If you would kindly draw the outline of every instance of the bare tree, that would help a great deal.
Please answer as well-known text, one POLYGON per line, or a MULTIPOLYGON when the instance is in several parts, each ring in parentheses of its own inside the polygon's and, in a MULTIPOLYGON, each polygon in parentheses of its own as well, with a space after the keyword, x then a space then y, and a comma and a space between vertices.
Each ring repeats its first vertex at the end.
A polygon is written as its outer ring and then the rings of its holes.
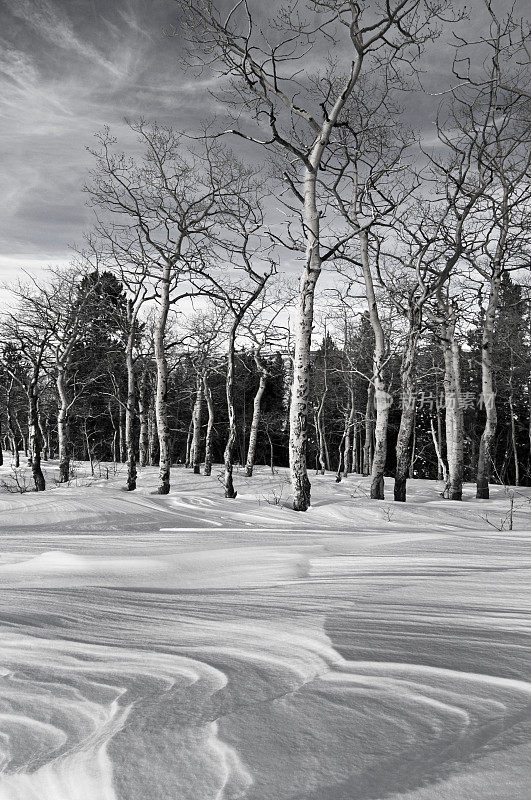
POLYGON ((2 342, 2 365, 4 369, 23 390, 27 398, 29 437, 29 459, 36 491, 45 491, 46 483, 41 464, 43 437, 39 421, 39 402, 42 378, 46 370, 50 368, 50 354, 49 347, 52 334, 49 328, 43 324, 39 313, 35 311, 34 295, 30 287, 19 284, 16 290, 18 298, 18 308, 6 315, 3 321, 1 334, 2 342), (13 359, 13 353, 18 354, 17 358, 13 359))
POLYGON ((310 355, 315 288, 324 262, 334 254, 334 248, 323 247, 322 216, 319 176, 334 138, 344 122, 343 114, 364 74, 391 64, 395 75, 401 62, 412 63, 423 43, 434 35, 436 22, 447 3, 426 3, 422 0, 396 0, 377 9, 352 1, 312 0, 305 17, 297 8, 281 7, 267 29, 259 24, 248 0, 238 0, 228 13, 223 13, 209 0, 181 0, 180 5, 189 12, 185 24, 192 46, 204 53, 200 63, 231 77, 233 91, 224 96, 224 101, 244 109, 250 121, 248 128, 234 126, 225 131, 282 154, 286 164, 285 179, 296 204, 294 211, 302 219, 300 228, 304 258, 299 284, 290 419, 290 463, 294 509, 304 511, 310 506, 310 482, 307 475, 306 454, 309 394, 310 355), (320 56, 323 45, 334 46, 338 58, 332 61, 320 56), (315 67, 316 54, 321 61, 320 68, 315 67))
MULTIPOLYGON (((446 244, 463 260, 468 261, 487 288, 488 300, 483 314, 481 353, 482 393, 485 410, 485 423, 480 443, 477 478, 477 498, 488 498, 493 446, 497 422, 492 356, 495 321, 501 277, 506 270, 522 268, 527 262, 525 252, 531 192, 531 157, 528 145, 531 130, 526 100, 517 92, 509 91, 502 77, 500 62, 504 48, 511 49, 510 41, 514 33, 514 21, 510 15, 505 19, 505 33, 494 16, 491 3, 485 0, 492 18, 492 58, 474 70, 474 78, 453 90, 439 117, 439 137, 451 155, 446 164, 438 163, 437 168, 444 177, 454 221, 445 233, 446 244)), ((452 320, 456 310, 446 310, 446 338, 455 326, 452 320)), ((455 72, 464 65, 461 42, 458 47, 455 72)))
POLYGON ((459 81, 459 86, 471 86, 489 90, 494 86, 517 98, 527 100, 531 99, 531 92, 529 88, 531 57, 531 49, 529 43, 531 39, 531 29, 529 19, 517 15, 516 4, 511 4, 508 10, 502 7, 498 13, 495 3, 490 0, 481 0, 487 14, 489 28, 488 33, 475 37, 463 37, 454 32, 456 43, 456 56, 454 62, 454 73, 459 81))
POLYGON ((245 337, 250 340, 253 358, 259 378, 258 386, 253 402, 253 411, 246 460, 245 473, 248 478, 252 476, 254 467, 261 419, 261 411, 262 399, 266 390, 267 384, 271 376, 270 369, 264 355, 264 351, 270 351, 273 346, 284 340, 286 332, 284 327, 279 325, 278 319, 285 307, 293 298, 293 294, 285 282, 278 283, 274 286, 269 285, 266 290, 261 293, 255 305, 251 307, 243 323, 245 337))
POLYGON ((195 374, 195 400, 192 413, 190 446, 187 460, 193 468, 195 474, 200 474, 201 454, 201 429, 203 402, 207 403, 208 419, 205 440, 205 463, 204 472, 207 476, 211 474, 212 464, 212 440, 215 411, 209 384, 209 376, 221 361, 221 349, 226 337, 227 309, 224 305, 211 305, 204 311, 198 312, 181 326, 183 328, 182 345, 186 347, 186 355, 193 367, 195 374))
POLYGON ((157 367, 155 410, 159 447, 159 494, 168 494, 170 487, 171 451, 167 413, 168 367, 165 344, 165 336, 171 305, 189 294, 185 279, 205 260, 229 209, 230 199, 242 193, 242 175, 246 172, 232 154, 219 145, 205 139, 193 149, 183 147, 183 137, 169 128, 146 124, 141 121, 130 126, 146 149, 139 160, 115 151, 116 141, 107 129, 98 135, 99 149, 92 151, 97 163, 88 192, 97 211, 103 210, 107 215, 100 219, 96 227, 115 243, 115 248, 124 252, 136 251, 135 261, 152 278, 156 289, 158 308, 153 334, 155 360, 157 367))

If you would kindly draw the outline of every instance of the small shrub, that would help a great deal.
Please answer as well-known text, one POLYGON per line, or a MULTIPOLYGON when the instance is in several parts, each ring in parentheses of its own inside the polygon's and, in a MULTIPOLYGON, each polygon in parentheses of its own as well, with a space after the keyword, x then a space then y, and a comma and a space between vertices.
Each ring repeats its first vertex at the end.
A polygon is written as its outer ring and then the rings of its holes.
POLYGON ((26 472, 21 468, 11 466, 11 473, 10 480, 2 480, 0 483, 0 488, 4 491, 10 493, 18 493, 23 494, 29 491, 33 491, 28 482, 28 478, 26 472))

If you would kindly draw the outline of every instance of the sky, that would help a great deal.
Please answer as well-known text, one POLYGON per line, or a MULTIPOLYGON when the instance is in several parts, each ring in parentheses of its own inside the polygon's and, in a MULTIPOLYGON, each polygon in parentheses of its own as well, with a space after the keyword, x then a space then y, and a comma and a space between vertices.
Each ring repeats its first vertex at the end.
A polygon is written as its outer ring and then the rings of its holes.
MULTIPOLYGON (((176 3, 169 0, 0 0, 0 156, 3 167, 0 171, 0 282, 10 281, 24 268, 32 272, 49 264, 64 264, 70 259, 71 245, 82 242, 83 232, 90 228, 91 213, 82 190, 92 159, 86 148, 94 142, 94 133, 109 124, 126 147, 132 136, 124 124, 124 118, 136 119, 140 116, 182 129, 197 127, 214 109, 207 78, 200 80, 182 70, 180 36, 172 37, 167 32, 173 23, 179 31, 176 3)), ((434 100, 416 98, 411 112, 414 123, 421 119, 427 137, 433 134, 434 100)), ((438 75, 449 58, 444 41, 431 51, 428 83, 438 86, 438 75)))
POLYGON ((20 267, 32 268, 45 263, 63 263, 69 259, 69 246, 82 240, 83 231, 90 227, 91 213, 81 190, 93 157, 85 149, 94 142, 94 133, 108 123, 124 142, 128 140, 124 117, 135 119, 140 115, 179 127, 194 124, 205 112, 205 99, 193 77, 181 74, 178 41, 165 33, 175 18, 175 3, 166 0, 0 0, 0 155, 3 167, 0 172, 0 280, 9 280, 20 267))

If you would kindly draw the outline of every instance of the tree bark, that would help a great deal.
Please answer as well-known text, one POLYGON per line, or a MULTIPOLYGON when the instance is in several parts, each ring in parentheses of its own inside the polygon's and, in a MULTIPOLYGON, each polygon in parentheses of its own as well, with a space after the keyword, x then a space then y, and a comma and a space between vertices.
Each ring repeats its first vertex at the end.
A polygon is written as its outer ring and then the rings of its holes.
MULTIPOLYGON (((448 483, 448 474, 446 465, 442 457, 440 442, 440 435, 438 436, 435 430, 432 417, 430 417, 430 428, 433 442, 438 464, 438 474, 437 481, 444 481, 445 485, 448 483)), ((439 428, 440 426, 440 419, 438 418, 439 428)))
POLYGON ((261 403, 263 395, 265 391, 269 374, 264 364, 261 360, 259 354, 255 350, 254 358, 259 374, 259 385, 253 401, 253 414, 250 431, 246 463, 245 473, 247 477, 252 477, 255 460, 261 412, 261 403))
POLYGON ((212 468, 212 450, 213 430, 215 415, 214 405, 211 391, 206 372, 203 376, 203 389, 208 411, 208 418, 205 439, 205 453, 204 476, 211 476, 212 468))
POLYGON ((156 493, 163 495, 169 494, 170 488, 170 481, 171 461, 169 429, 167 415, 168 368, 165 350, 165 333, 170 304, 170 262, 164 265, 161 281, 159 310, 154 332, 154 352, 157 370, 156 396, 155 403, 155 412, 159 444, 159 485, 156 493))
POLYGON ((374 453, 371 473, 372 477, 370 499, 384 499, 384 478, 387 450, 387 432, 389 411, 391 398, 386 390, 383 374, 387 350, 384 331, 379 316, 369 260, 368 232, 362 229, 359 234, 361 261, 369 312, 369 317, 375 340, 373 359, 373 373, 374 399, 376 411, 374 453))
POLYGON ((185 456, 185 468, 189 468, 191 466, 193 457, 192 447, 193 445, 193 408, 192 410, 192 416, 189 425, 187 434, 185 456))
POLYGON ((136 330, 136 319, 129 300, 128 303, 128 320, 129 328, 126 345, 125 357, 127 377, 127 397, 125 411, 125 436, 127 467, 127 480, 126 485, 127 491, 134 491, 137 487, 137 472, 134 433, 135 405, 136 388, 135 377, 135 370, 133 352, 136 330))
POLYGON ((147 400, 147 367, 144 366, 138 385, 138 412, 140 424, 139 439, 139 463, 140 467, 144 467, 148 465, 149 451, 148 407, 147 400))
POLYGON ((492 466, 492 451, 497 423, 497 412, 496 408, 493 375, 492 355, 495 319, 498 302, 501 277, 501 270, 495 266, 491 280, 488 305, 483 325, 482 336, 481 361, 482 381, 482 393, 486 416, 485 426, 481 436, 478 461, 476 499, 489 499, 489 484, 492 466))
POLYGON ((355 467, 354 465, 355 435, 354 425, 355 415, 355 400, 353 387, 349 387, 349 411, 346 420, 344 435, 343 462, 343 476, 346 478, 350 472, 354 471, 355 467))
POLYGON ((39 427, 42 434, 41 444, 42 454, 42 460, 48 461, 50 456, 50 448, 49 435, 48 422, 47 418, 42 416, 39 411, 39 427))
POLYGON ((410 469, 413 448, 412 448, 415 423, 416 388, 415 381, 415 362, 418 338, 420 331, 420 318, 411 318, 410 323, 410 329, 401 364, 401 379, 402 409, 396 447, 396 466, 394 488, 394 500, 400 502, 406 502, 407 480, 410 469))
POLYGON ((361 473, 360 462, 360 442, 359 438, 360 434, 358 428, 358 423, 354 422, 352 442, 352 471, 357 474, 361 473))
POLYGON ((193 410, 192 421, 193 428, 192 445, 192 464, 194 474, 200 474, 201 452, 201 423, 203 399, 203 383, 202 376, 199 372, 196 377, 196 397, 193 410))
POLYGON ((372 381, 368 386, 367 395, 367 401, 365 415, 365 432, 363 448, 363 456, 362 473, 365 477, 370 474, 372 468, 371 457, 371 448, 373 425, 373 417, 374 387, 372 381))
POLYGON ((510 413, 510 427, 511 443, 513 456, 513 460, 515 472, 515 486, 520 486, 520 471, 517 448, 516 431, 513 398, 513 366, 511 363, 510 380, 510 389, 508 401, 510 413))
POLYGON ((233 483, 233 455, 237 434, 234 401, 234 371, 235 349, 235 339, 237 323, 235 322, 231 328, 229 336, 227 359, 226 384, 226 396, 229 426, 227 442, 225 447, 224 456, 224 477, 225 497, 229 499, 234 499, 237 495, 233 483))
POLYGON ((314 409, 314 423, 316 431, 317 445, 317 455, 318 471, 323 475, 325 474, 325 470, 330 468, 327 456, 327 452, 324 432, 323 409, 326 396, 326 391, 321 397, 319 404, 314 409))
POLYGON ((69 427, 68 412, 70 405, 70 400, 67 392, 64 366, 60 363, 57 368, 56 379, 56 384, 58 396, 58 414, 57 421, 58 443, 59 473, 59 479, 60 483, 67 483, 70 479, 69 427))
MULTIPOLYGON (((114 420, 111 403, 109 401, 108 407, 109 415, 113 432, 113 437, 112 448, 113 450, 112 457, 115 464, 119 462, 119 433, 114 420)), ((88 456, 88 450, 87 452, 87 458, 88 456)), ((86 428, 86 422, 85 425, 86 428)))
POLYGON ((320 220, 316 200, 316 188, 317 168, 322 150, 316 164, 306 168, 304 183, 304 224, 306 235, 306 264, 299 283, 293 368, 293 378, 290 408, 290 471, 293 499, 293 508, 297 511, 306 511, 311 503, 311 486, 307 473, 308 410, 310 385, 310 357, 315 287, 321 271, 320 238, 320 220))
POLYGON ((446 312, 446 319, 442 326, 441 333, 443 348, 445 368, 444 380, 445 402, 445 421, 448 469, 448 478, 447 497, 452 500, 462 500, 463 468, 463 413, 461 397, 460 366, 460 359, 459 348, 455 336, 455 312, 451 310, 446 312))
POLYGON ((126 427, 126 409, 119 397, 119 413, 118 417, 119 423, 119 447, 120 463, 127 463, 127 450, 126 427))
POLYGON ((28 414, 30 434, 31 468, 36 492, 44 491, 46 487, 45 479, 41 467, 41 460, 42 436, 39 424, 38 401, 37 389, 35 385, 30 385, 28 395, 28 414))
POLYGON ((12 380, 9 385, 7 390, 6 407, 7 424, 13 457, 13 464, 16 469, 20 466, 20 459, 18 447, 18 439, 12 412, 11 401, 11 394, 13 387, 14 381, 12 380))

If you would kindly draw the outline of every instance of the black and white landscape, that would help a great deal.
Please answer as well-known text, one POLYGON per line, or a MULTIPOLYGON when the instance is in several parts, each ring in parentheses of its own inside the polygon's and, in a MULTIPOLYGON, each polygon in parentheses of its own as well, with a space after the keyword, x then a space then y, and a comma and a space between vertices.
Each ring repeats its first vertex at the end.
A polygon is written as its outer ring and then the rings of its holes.
POLYGON ((2 156, 0 235, 0 800, 524 800, 530 793, 531 302, 531 139, 530 24, 523 1, 508 7, 498 0, 298 0, 265 4, 254 0, 5 0, 0 7, 0 148, 2 156))

